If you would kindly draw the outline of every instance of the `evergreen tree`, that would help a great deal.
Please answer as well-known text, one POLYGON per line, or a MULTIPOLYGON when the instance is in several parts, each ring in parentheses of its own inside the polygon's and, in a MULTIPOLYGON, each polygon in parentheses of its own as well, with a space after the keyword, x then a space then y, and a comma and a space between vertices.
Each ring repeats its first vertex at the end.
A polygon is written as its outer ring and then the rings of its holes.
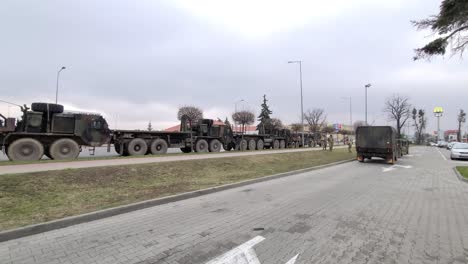
POLYGON ((147 129, 148 131, 152 131, 153 130, 152 126, 151 121, 149 121, 147 129))
POLYGON ((261 135, 262 134, 268 133, 269 129, 270 131, 271 119, 270 114, 271 116, 272 112, 269 108, 268 104, 267 103, 266 95, 264 95, 263 98, 263 102, 261 105, 261 111, 259 116, 258 117, 258 121, 260 121, 261 122, 257 125, 257 129, 261 135))

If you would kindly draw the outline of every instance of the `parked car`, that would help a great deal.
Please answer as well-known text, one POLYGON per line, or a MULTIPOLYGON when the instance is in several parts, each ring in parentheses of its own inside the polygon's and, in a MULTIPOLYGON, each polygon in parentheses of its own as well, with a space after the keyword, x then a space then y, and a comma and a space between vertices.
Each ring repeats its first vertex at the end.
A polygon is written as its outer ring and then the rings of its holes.
POLYGON ((449 150, 453 147, 454 143, 455 144, 460 142, 452 142, 448 143, 446 148, 449 150))
POLYGON ((456 145, 455 143, 451 149, 451 154, 450 156, 452 160, 457 159, 468 159, 468 143, 461 143, 457 142, 456 145))
POLYGON ((445 141, 438 141, 437 143, 437 147, 442 148, 446 147, 448 143, 445 141))

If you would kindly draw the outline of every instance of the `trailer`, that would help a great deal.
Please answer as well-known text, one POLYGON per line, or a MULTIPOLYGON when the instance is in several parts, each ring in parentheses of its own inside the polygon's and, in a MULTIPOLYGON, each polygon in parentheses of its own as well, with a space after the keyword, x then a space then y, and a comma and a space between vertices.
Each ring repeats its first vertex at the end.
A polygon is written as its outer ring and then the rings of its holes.
POLYGON ((400 155, 399 150, 398 144, 396 136, 397 133, 394 127, 388 126, 361 126, 356 129, 356 143, 357 161, 364 162, 366 158, 370 159, 373 157, 379 157, 385 159, 388 163, 393 164, 395 163, 400 155))
POLYGON ((185 153, 189 153, 193 151, 198 152, 220 152, 222 148, 226 149, 231 148, 233 141, 233 136, 231 127, 226 125, 220 125, 214 124, 213 120, 209 119, 203 119, 193 125, 187 116, 182 116, 181 122, 180 132, 151 131, 135 130, 113 130, 111 142, 115 146, 115 151, 121 155, 126 156, 153 154, 165 154, 169 148, 178 148, 185 153))

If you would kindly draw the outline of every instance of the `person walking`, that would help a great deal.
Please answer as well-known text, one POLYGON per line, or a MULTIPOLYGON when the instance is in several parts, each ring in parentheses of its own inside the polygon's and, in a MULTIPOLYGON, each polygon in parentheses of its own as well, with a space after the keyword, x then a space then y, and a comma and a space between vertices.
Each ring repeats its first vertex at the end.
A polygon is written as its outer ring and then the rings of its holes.
POLYGON ((330 135, 328 140, 329 140, 328 144, 329 142, 329 150, 332 151, 333 150, 333 146, 334 142, 333 135, 330 135))
POLYGON ((349 138, 347 143, 348 145, 348 152, 351 153, 352 151, 352 142, 349 138))
POLYGON ((327 150, 327 138, 325 134, 323 137, 322 145, 323 149, 323 150, 327 150))

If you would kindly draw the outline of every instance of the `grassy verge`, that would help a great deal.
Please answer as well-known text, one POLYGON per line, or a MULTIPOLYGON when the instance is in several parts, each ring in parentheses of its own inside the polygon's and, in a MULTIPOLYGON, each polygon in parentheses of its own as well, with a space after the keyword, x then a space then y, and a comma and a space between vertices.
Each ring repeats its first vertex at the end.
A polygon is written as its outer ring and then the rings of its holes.
POLYGON ((355 154, 347 153, 347 150, 341 149, 333 152, 323 151, 312 151, 213 159, 180 161, 126 166, 117 166, 42 172, 10 175, 0 175, 0 231, 22 226, 51 220, 131 203, 240 181, 283 172, 320 165, 353 158, 355 154))
POLYGON ((461 175, 466 179, 468 179, 468 166, 457 166, 456 168, 461 175))

